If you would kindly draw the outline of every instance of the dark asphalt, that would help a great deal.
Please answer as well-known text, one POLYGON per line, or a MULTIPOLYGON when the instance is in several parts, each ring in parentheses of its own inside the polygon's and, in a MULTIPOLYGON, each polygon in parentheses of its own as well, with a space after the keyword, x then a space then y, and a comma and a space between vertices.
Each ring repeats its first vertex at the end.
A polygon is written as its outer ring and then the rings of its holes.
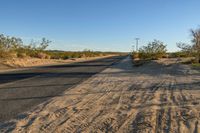
POLYGON ((29 110, 33 107, 41 103, 50 98, 57 96, 66 90, 73 86, 75 86, 93 75, 100 72, 106 68, 118 62, 126 56, 118 56, 116 57, 112 57, 90 61, 69 64, 55 65, 51 66, 39 67, 33 69, 2 73, 0 75, 0 122, 3 122, 13 118, 17 117, 19 113, 22 113, 29 110))

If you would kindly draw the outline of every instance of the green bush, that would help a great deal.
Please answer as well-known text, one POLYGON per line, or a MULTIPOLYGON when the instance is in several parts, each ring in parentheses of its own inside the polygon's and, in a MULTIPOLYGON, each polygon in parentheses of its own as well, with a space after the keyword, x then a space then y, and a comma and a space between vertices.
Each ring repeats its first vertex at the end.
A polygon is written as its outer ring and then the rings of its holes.
POLYGON ((167 52, 166 47, 166 45, 162 44, 164 43, 157 40, 153 40, 155 41, 149 43, 147 46, 142 46, 144 47, 140 48, 139 52, 138 52, 140 60, 141 59, 149 59, 156 60, 160 58, 161 58, 166 55, 166 50, 167 52))

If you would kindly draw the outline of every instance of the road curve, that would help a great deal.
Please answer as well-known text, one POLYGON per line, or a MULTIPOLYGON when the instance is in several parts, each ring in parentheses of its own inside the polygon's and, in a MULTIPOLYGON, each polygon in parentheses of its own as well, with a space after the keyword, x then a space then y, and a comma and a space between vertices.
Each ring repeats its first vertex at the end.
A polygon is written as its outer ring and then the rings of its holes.
POLYGON ((56 65, 52 66, 38 67, 33 69, 17 71, 2 73, 0 75, 0 122, 6 121, 16 117, 18 114, 28 110, 50 98, 57 96, 65 90, 77 85, 83 81, 87 79, 93 75, 100 72, 106 68, 116 63, 124 58, 124 56, 114 56, 116 57, 111 57, 89 61, 75 63, 69 64, 56 65))

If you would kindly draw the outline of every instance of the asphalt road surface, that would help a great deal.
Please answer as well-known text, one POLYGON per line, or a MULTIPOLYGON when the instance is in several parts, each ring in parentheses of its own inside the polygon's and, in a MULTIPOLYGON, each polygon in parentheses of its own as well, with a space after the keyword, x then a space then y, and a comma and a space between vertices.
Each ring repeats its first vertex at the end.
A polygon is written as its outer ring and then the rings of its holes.
POLYGON ((73 87, 95 74, 100 72, 106 68, 118 62, 124 58, 124 56, 114 56, 116 57, 111 57, 89 61, 82 62, 69 64, 55 65, 51 66, 39 67, 27 70, 14 71, 10 72, 2 73, 0 75, 0 122, 9 120, 18 116, 18 114, 28 110, 50 98, 58 96, 64 91, 73 87))

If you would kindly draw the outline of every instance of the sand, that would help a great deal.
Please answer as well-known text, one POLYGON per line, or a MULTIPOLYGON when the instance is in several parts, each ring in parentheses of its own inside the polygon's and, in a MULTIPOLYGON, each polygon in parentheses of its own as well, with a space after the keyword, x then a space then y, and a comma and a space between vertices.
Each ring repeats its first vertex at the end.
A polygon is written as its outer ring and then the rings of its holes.
POLYGON ((0 124, 0 132, 31 132, 29 133, 44 132, 48 133, 63 132, 69 133, 76 132, 111 132, 115 133, 144 132, 169 132, 173 133, 177 132, 186 133, 190 132, 195 133, 199 132, 200 128, 199 122, 200 106, 200 71, 193 69, 186 65, 178 64, 176 60, 172 59, 168 59, 150 62, 139 67, 133 67, 130 57, 111 67, 106 69, 100 73, 95 75, 77 86, 71 88, 63 93, 63 94, 53 98, 39 105, 30 111, 22 114, 17 118, 7 122, 0 124))

